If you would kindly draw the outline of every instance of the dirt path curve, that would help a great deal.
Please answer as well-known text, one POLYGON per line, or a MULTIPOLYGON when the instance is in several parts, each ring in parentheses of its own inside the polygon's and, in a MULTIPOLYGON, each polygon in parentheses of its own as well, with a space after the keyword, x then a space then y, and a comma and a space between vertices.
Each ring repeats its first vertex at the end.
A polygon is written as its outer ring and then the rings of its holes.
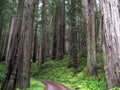
POLYGON ((47 86, 43 89, 46 90, 71 90, 69 89, 65 86, 61 84, 54 82, 44 80, 40 80, 42 83, 46 85, 47 86))

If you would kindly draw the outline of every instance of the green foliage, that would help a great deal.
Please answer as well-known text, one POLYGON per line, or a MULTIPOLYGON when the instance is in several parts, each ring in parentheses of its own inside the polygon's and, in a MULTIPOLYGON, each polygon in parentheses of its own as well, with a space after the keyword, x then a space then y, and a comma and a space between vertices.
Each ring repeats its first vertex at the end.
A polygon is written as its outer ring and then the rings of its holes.
POLYGON ((99 73, 98 77, 90 77, 86 75, 86 70, 87 72, 85 65, 86 67, 85 63, 86 61, 83 57, 82 60, 79 60, 79 64, 80 62, 82 63, 78 65, 82 65, 76 70, 72 68, 73 69, 68 69, 67 67, 69 59, 68 56, 64 56, 66 57, 62 60, 51 60, 49 59, 46 63, 42 65, 42 70, 38 71, 37 69, 37 65, 36 64, 32 64, 32 69, 31 74, 33 78, 39 79, 43 79, 52 81, 61 83, 71 88, 73 89, 71 90, 106 90, 105 80, 104 75, 103 73, 99 73), (34 71, 34 75, 33 73, 34 71))
POLYGON ((120 88, 116 87, 111 89, 109 90, 120 90, 120 88))
MULTIPOLYGON (((86 59, 79 56, 79 58, 78 62, 79 66, 77 70, 76 70, 72 68, 73 69, 68 69, 67 66, 69 61, 69 57, 67 56, 62 60, 52 60, 49 58, 46 63, 42 65, 41 70, 38 69, 37 61, 36 63, 32 63, 31 68, 31 77, 34 78, 39 79, 37 80, 42 79, 43 79, 52 81, 61 83, 69 87, 73 90, 106 90, 105 79, 103 72, 101 68, 102 64, 100 63, 103 63, 102 53, 97 53, 98 67, 98 77, 90 77, 86 75, 86 72, 87 70, 85 66, 86 66, 86 59)), ((31 84, 30 88, 26 89, 29 90, 43 90, 44 86, 44 85, 40 83, 40 82, 33 79, 31 79, 31 84)), ((1 86, 4 71, 4 67, 5 65, 6 64, 2 63, 0 65, 0 84, 1 86)), ((120 90, 119 88, 112 88, 114 89, 110 89, 113 90, 120 90)))
MULTIPOLYGON (((37 81, 33 79, 31 79, 30 83, 30 87, 24 90, 43 90, 44 86, 43 84, 38 81, 37 81)), ((0 65, 0 88, 3 80, 5 66, 4 62, 1 62, 0 65)), ((21 89, 16 89, 19 90, 21 89)))
POLYGON ((2 82, 4 74, 5 64, 2 62, 0 62, 0 88, 2 83, 2 82))
MULTIPOLYGON (((44 85, 40 82, 36 80, 32 79, 30 80, 30 87, 26 89, 24 89, 24 90, 43 90, 44 89, 44 85)), ((19 89, 17 88, 17 90, 21 90, 21 89, 19 89)), ((23 90, 23 89, 22 90, 23 90)))

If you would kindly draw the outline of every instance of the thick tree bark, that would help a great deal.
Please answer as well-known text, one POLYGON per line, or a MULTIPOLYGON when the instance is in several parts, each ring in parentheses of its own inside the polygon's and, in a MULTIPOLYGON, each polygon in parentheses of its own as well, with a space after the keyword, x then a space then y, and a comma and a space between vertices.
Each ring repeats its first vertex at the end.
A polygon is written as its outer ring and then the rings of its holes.
POLYGON ((63 58, 65 51, 65 0, 60 0, 60 15, 61 13, 60 20, 61 25, 60 23, 61 36, 61 51, 62 55, 61 53, 62 58, 63 58))
POLYGON ((2 33, 3 23, 3 19, 2 10, 3 12, 2 7, 2 3, 0 1, 0 43, 1 41, 2 33))
POLYGON ((1 44, 2 36, 3 24, 3 19, 2 18, 4 17, 0 16, 0 46, 1 44))
POLYGON ((2 90, 15 90, 16 87, 23 88, 25 88, 29 86, 30 84, 30 60, 31 48, 31 44, 32 38, 31 40, 32 34, 33 17, 33 0, 26 0, 24 1, 20 1, 23 3, 24 7, 20 9, 24 9, 22 10, 24 11, 20 10, 21 12, 19 15, 21 14, 21 16, 17 17, 20 19, 13 19, 10 32, 8 46, 6 60, 6 68, 7 68, 4 81, 2 86, 2 90))
MULTIPOLYGON (((1 24, 0 27, 0 62, 2 59, 3 53, 2 52, 3 48, 2 41, 2 34, 3 28, 3 24, 1 24)), ((3 23, 3 21, 1 19, 2 22, 0 23, 3 23)))
POLYGON ((76 15, 76 0, 71 0, 71 25, 70 38, 70 59, 68 67, 69 68, 74 67, 72 68, 77 68, 77 32, 75 28, 76 26, 76 19, 75 21, 76 15))
POLYGON ((95 40, 95 28, 94 24, 95 26, 94 21, 94 7, 93 0, 88 0, 88 23, 87 38, 87 53, 88 51, 87 56, 87 63, 88 75, 92 76, 91 75, 97 76, 95 75, 97 75, 96 62, 96 55, 95 40))
POLYGON ((58 14, 56 13, 58 13, 57 9, 59 8, 57 6, 54 11, 53 22, 53 35, 52 48, 52 58, 53 60, 56 59, 57 55, 57 22, 58 24, 57 20, 58 14))
POLYGON ((57 26, 57 55, 56 59, 59 60, 63 58, 62 56, 61 43, 61 38, 62 40, 61 33, 62 35, 61 30, 61 26, 60 28, 61 24, 61 5, 60 0, 58 0, 58 4, 59 2, 58 6, 58 10, 57 13, 58 11, 57 16, 57 23, 58 21, 57 26))
POLYGON ((20 74, 20 79, 18 76, 17 81, 17 86, 21 88, 24 88, 29 87, 30 83, 30 63, 31 51, 32 41, 32 37, 33 21, 33 14, 34 16, 33 9, 33 0, 25 0, 24 3, 23 15, 22 20, 21 33, 21 37, 20 44, 18 45, 22 45, 18 47, 20 47, 19 50, 21 49, 23 51, 19 53, 22 54, 22 60, 20 56, 19 60, 20 62, 18 63, 22 63, 22 67, 21 66, 21 64, 18 71, 19 73, 19 70, 21 71, 20 69, 22 68, 22 71, 22 72, 18 74, 20 74))
POLYGON ((87 0, 82 0, 82 7, 83 5, 82 12, 82 21, 83 19, 82 28, 82 32, 81 30, 82 33, 80 37, 81 37, 81 47, 80 45, 81 55, 82 57, 86 57, 87 55, 87 34, 88 26, 87 28, 88 22, 88 4, 87 0))
POLYGON ((16 84, 17 71, 18 65, 18 60, 16 60, 17 58, 18 48, 20 37, 20 20, 18 19, 13 19, 12 21, 11 28, 9 36, 8 49, 7 49, 6 64, 6 68, 5 79, 2 86, 1 90, 15 90, 16 84))
POLYGON ((102 8, 103 24, 102 22, 103 26, 103 31, 102 35, 103 43, 104 59, 104 66, 105 74, 107 82, 107 87, 108 89, 116 87, 120 87, 120 72, 119 74, 120 66, 120 0, 101 0, 102 8))
POLYGON ((37 33, 38 23, 36 21, 36 26, 34 32, 34 42, 33 55, 33 62, 36 62, 36 58, 37 48, 37 33))
POLYGON ((45 52, 46 50, 45 54, 46 52, 46 57, 50 57, 51 55, 51 40, 50 33, 48 32, 46 32, 46 48, 45 52))
POLYGON ((65 51, 65 0, 59 0, 58 3, 58 4, 55 8, 55 13, 53 14, 55 14, 53 18, 53 39, 52 54, 52 59, 56 59, 60 60, 63 59, 65 51))
POLYGON ((40 47, 39 60, 39 66, 40 68, 42 63, 43 64, 45 62, 46 58, 45 59, 46 55, 45 56, 46 52, 45 54, 46 46, 46 19, 47 21, 46 16, 46 1, 43 0, 42 3, 43 3, 42 6, 42 18, 41 16, 42 20, 41 18, 42 23, 41 24, 41 28, 40 35, 41 35, 40 39, 41 39, 40 43, 40 47))
POLYGON ((63 59, 64 54, 65 50, 64 51, 65 47, 65 44, 64 46, 65 42, 65 28, 64 15, 65 7, 64 9, 65 5, 64 6, 65 2, 64 0, 60 0, 59 3, 58 14, 58 18, 57 16, 58 20, 57 18, 58 22, 58 26, 57 30, 58 28, 57 33, 57 59, 59 60, 63 59))
MULTIPOLYGON (((6 53, 7 46, 8 38, 9 34, 7 32, 5 33, 2 34, 1 43, 0 47, 1 46, 0 48, 0 53, 1 51, 0 55, 0 59, 1 61, 5 61, 6 53)), ((3 30, 4 30, 4 29, 3 28, 3 30)))
POLYGON ((4 19, 3 21, 4 18, 3 17, 2 10, 3 12, 2 2, 0 2, 0 62, 2 58, 2 53, 3 55, 2 50, 2 37, 3 25, 4 19))

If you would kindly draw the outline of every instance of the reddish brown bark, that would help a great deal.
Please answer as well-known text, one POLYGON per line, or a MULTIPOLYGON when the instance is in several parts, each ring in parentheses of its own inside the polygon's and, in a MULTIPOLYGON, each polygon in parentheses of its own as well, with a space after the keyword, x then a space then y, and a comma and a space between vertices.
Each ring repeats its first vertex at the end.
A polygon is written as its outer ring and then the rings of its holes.
POLYGON ((53 60, 56 59, 57 55, 57 22, 58 24, 57 20, 58 14, 57 15, 58 11, 57 12, 58 7, 56 7, 54 12, 53 21, 53 35, 52 48, 52 58, 53 60))
POLYGON ((9 38, 8 48, 7 52, 6 61, 6 67, 7 69, 5 75, 5 79, 2 86, 1 90, 15 90, 16 84, 17 71, 18 65, 18 60, 16 60, 17 58, 18 49, 20 37, 20 26, 21 28, 20 24, 20 20, 18 19, 13 19, 12 21, 10 33, 9 38))
POLYGON ((42 63, 43 64, 45 62, 46 58, 46 52, 45 54, 46 46, 46 1, 43 0, 42 3, 43 3, 42 6, 42 14, 41 19, 42 17, 41 23, 42 21, 41 26, 41 27, 40 31, 41 29, 40 33, 41 37, 39 38, 41 39, 40 43, 40 47, 39 60, 39 66, 40 68, 42 63))
POLYGON ((110 89, 116 87, 120 87, 120 72, 119 74, 120 66, 120 16, 119 12, 120 8, 119 9, 120 4, 120 0, 106 0, 108 1, 101 0, 102 10, 102 14, 103 18, 102 25, 103 26, 102 29, 103 29, 102 32, 103 45, 104 57, 104 67, 106 79, 107 85, 107 89, 110 89))
POLYGON ((75 21, 76 15, 76 0, 72 1, 74 0, 71 0, 71 25, 70 38, 70 59, 68 67, 69 68, 74 67, 72 68, 77 68, 77 32, 75 28, 76 26, 76 19, 75 21))
POLYGON ((87 63, 88 75, 92 76, 91 75, 97 76, 95 75, 97 75, 96 62, 96 50, 95 46, 96 48, 95 43, 95 31, 94 16, 94 7, 93 0, 88 0, 88 23, 87 38, 87 53, 88 51, 87 56, 87 63))

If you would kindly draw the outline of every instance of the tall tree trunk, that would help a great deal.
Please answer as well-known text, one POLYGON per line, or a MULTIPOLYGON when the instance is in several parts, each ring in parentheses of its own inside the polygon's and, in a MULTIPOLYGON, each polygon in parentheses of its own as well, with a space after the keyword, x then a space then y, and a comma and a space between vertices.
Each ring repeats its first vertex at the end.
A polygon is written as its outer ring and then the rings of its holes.
POLYGON ((58 21, 57 26, 57 55, 56 59, 59 60, 63 58, 62 54, 61 45, 61 38, 62 40, 61 33, 61 27, 62 29, 61 24, 61 5, 60 0, 58 0, 58 4, 57 17, 57 23, 58 21))
POLYGON ((3 11, 2 4, 0 1, 0 61, 2 58, 2 37, 3 25, 4 20, 2 12, 3 11))
POLYGON ((2 54, 3 56, 2 50, 3 48, 2 45, 3 47, 2 43, 2 39, 3 27, 3 21, 1 19, 0 31, 0 62, 2 59, 2 54))
POLYGON ((65 4, 64 6, 65 2, 64 0, 60 0, 59 3, 59 4, 58 8, 59 6, 58 11, 58 18, 57 16, 58 20, 57 18, 58 22, 58 26, 57 30, 58 28, 57 33, 57 38, 58 36, 57 41, 57 59, 59 60, 63 59, 64 54, 65 50, 64 51, 65 47, 65 23, 64 19, 65 15, 64 17, 65 12, 64 14, 65 8, 65 4))
POLYGON ((43 0, 42 3, 42 18, 41 16, 42 20, 40 21, 42 21, 41 25, 41 29, 40 33, 41 37, 40 39, 41 39, 40 43, 40 47, 39 58, 39 68, 41 65, 42 64, 45 62, 46 58, 45 59, 46 55, 45 56, 46 52, 45 54, 46 47, 45 49, 46 45, 46 33, 45 35, 46 31, 46 19, 47 21, 46 16, 46 1, 43 0))
POLYGON ((2 32, 3 23, 2 10, 2 3, 0 1, 0 40, 1 42, 2 32))
POLYGON ((19 63, 22 63, 17 66, 19 67, 18 70, 17 83, 17 87, 22 88, 28 87, 30 84, 30 61, 31 51, 32 41, 32 37, 33 21, 33 14, 34 16, 33 9, 33 0, 25 0, 24 3, 23 15, 22 19, 21 32, 21 38, 19 46, 19 52, 18 57, 19 63))
POLYGON ((77 68, 77 37, 76 24, 76 19, 75 21, 76 17, 76 0, 71 0, 71 25, 70 38, 70 59, 68 67, 69 68, 74 67, 72 68, 77 68))
POLYGON ((48 34, 46 31, 46 57, 50 57, 51 47, 51 39, 49 31, 48 34))
POLYGON ((101 0, 102 8, 103 24, 102 22, 103 26, 103 31, 102 35, 103 43, 104 59, 104 67, 107 84, 107 87, 108 89, 116 87, 120 87, 120 72, 119 74, 120 66, 120 0, 101 0))
POLYGON ((34 34, 34 42, 33 55, 33 62, 36 62, 36 58, 37 48, 37 33, 38 23, 36 21, 36 24, 34 34))
POLYGON ((62 26, 63 22, 62 24, 63 20, 62 17, 63 19, 62 15, 63 17, 62 12, 62 4, 64 3, 61 3, 65 0, 60 0, 62 1, 59 0, 58 12, 57 15, 58 13, 57 21, 58 19, 57 32, 57 59, 60 60, 63 58, 63 45, 62 41, 63 37, 62 38, 63 32, 63 24, 62 26))
POLYGON ((53 39, 52 54, 52 59, 56 59, 60 60, 63 59, 65 51, 65 0, 59 0, 58 3, 58 4, 55 8, 55 13, 53 14, 55 14, 53 18, 53 39))
POLYGON ((25 88, 29 86, 30 84, 30 61, 31 47, 31 43, 32 39, 31 39, 33 20, 33 0, 25 0, 21 1, 19 7, 23 5, 24 7, 19 10, 18 11, 19 15, 18 18, 20 19, 13 19, 12 22, 9 38, 7 53, 6 60, 6 72, 4 81, 2 86, 2 90, 15 90, 16 87, 23 88, 25 88))
POLYGON ((6 70, 4 82, 3 82, 1 90, 15 90, 16 86, 16 82, 17 72, 18 64, 18 60, 15 59, 17 59, 17 55, 19 42, 18 42, 20 38, 19 39, 20 33, 19 35, 20 29, 20 20, 16 19, 13 19, 12 21, 11 28, 9 36, 8 49, 7 49, 6 64, 6 70))
POLYGON ((58 9, 57 11, 58 7, 55 7, 54 12, 53 21, 52 19, 53 25, 53 34, 52 47, 52 58, 53 60, 56 59, 57 55, 57 22, 58 24, 57 20, 58 14, 57 15, 58 11, 58 9))
POLYGON ((87 38, 87 53, 88 51, 87 56, 87 63, 88 75, 92 76, 91 75, 97 76, 95 75, 97 75, 96 62, 96 55, 95 40, 95 28, 94 24, 95 26, 94 21, 94 7, 93 0, 88 0, 88 23, 87 38))
POLYGON ((80 51, 81 49, 81 55, 82 57, 86 57, 87 55, 87 34, 88 26, 87 28, 88 22, 88 13, 87 12, 88 8, 88 4, 87 0, 82 0, 82 7, 83 5, 82 12, 82 18, 83 22, 82 25, 82 29, 81 33, 82 31, 81 36, 81 46, 80 51))
POLYGON ((65 53, 65 0, 60 0, 60 6, 61 10, 60 8, 61 12, 61 26, 60 24, 61 30, 61 48, 62 52, 61 50, 62 54, 62 58, 65 53))

